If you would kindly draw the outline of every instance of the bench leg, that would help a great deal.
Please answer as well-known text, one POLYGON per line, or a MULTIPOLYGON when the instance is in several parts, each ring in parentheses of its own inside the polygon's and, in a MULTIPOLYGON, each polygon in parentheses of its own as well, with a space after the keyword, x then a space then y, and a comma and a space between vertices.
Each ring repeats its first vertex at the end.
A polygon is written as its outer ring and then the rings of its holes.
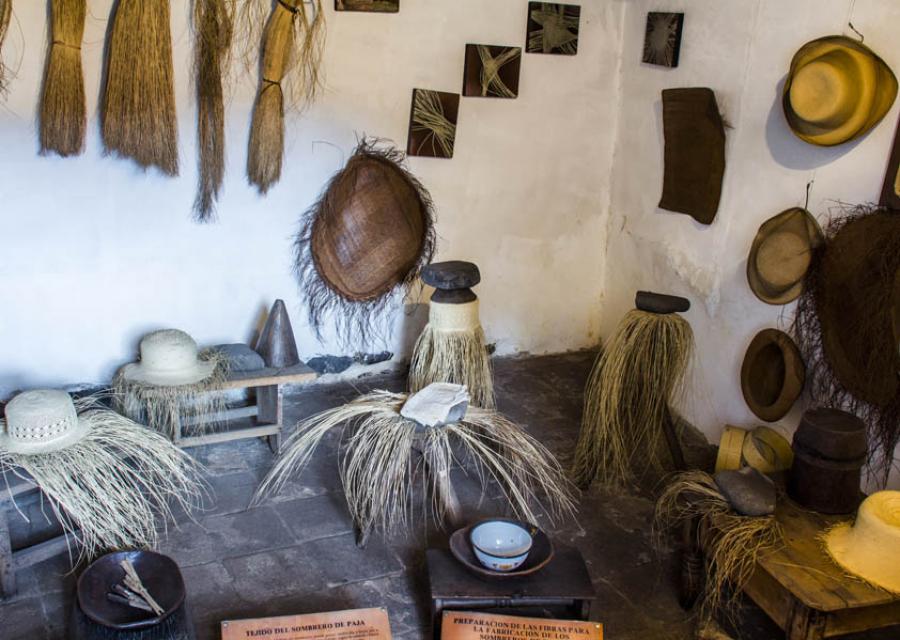
POLYGON ((285 430, 283 422, 283 391, 281 385, 270 385, 272 386, 260 387, 256 391, 258 410, 257 418, 260 423, 278 425, 280 433, 268 437, 268 443, 274 454, 279 454, 285 430))
POLYGON ((826 617, 821 612, 810 609, 800 603, 795 601, 790 611, 785 628, 785 632, 786 640, 820 640, 824 638, 826 617))
POLYGON ((10 540, 7 517, 5 511, 0 511, 0 598, 8 598, 16 594, 15 564, 13 558, 10 540))

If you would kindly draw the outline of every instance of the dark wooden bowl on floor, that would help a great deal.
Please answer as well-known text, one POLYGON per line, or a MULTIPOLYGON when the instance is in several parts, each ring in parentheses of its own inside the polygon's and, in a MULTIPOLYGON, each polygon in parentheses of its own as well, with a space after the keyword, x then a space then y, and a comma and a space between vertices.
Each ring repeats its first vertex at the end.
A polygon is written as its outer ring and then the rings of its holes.
POLYGON ((81 611, 89 618, 100 625, 119 630, 134 630, 150 627, 161 623, 181 606, 185 598, 185 585, 178 566, 170 557, 155 552, 134 550, 111 553, 103 556, 88 566, 79 578, 77 585, 77 598, 81 611), (119 564, 126 559, 130 560, 146 589, 164 611, 159 616, 111 601, 107 596, 113 586, 124 579, 124 571, 119 564))
POLYGON ((472 573, 486 580, 500 580, 530 576, 545 567, 552 559, 554 555, 554 550, 552 542, 544 532, 538 529, 533 538, 532 546, 528 556, 521 566, 514 571, 504 572, 499 572, 488 569, 479 562, 471 546, 470 537, 471 530, 475 525, 458 530, 451 535, 449 544, 452 555, 472 573))

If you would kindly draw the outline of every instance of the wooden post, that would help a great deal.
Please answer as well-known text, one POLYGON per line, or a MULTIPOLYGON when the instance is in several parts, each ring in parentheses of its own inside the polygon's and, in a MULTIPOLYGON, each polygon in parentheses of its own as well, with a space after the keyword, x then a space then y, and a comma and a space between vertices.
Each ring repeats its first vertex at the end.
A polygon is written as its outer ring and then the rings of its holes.
POLYGON ((16 594, 16 584, 15 567, 12 552, 6 511, 0 500, 0 598, 7 598, 16 594))

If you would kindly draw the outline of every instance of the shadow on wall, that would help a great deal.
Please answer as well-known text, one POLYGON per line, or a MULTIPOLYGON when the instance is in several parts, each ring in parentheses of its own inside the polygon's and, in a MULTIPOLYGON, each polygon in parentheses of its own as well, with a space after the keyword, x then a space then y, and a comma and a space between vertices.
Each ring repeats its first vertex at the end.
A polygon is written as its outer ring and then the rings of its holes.
POLYGON ((803 141, 792 132, 783 113, 782 100, 784 85, 788 75, 784 75, 776 86, 772 107, 769 112, 766 124, 766 140, 773 159, 785 168, 801 170, 815 169, 833 162, 856 147, 865 135, 851 142, 831 147, 816 146, 803 141))

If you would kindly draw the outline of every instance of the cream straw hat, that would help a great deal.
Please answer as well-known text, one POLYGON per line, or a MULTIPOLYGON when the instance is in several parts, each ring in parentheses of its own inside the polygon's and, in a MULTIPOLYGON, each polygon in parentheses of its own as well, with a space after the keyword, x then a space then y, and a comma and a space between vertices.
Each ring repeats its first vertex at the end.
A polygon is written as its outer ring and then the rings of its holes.
POLYGON ((196 342, 185 332, 175 329, 167 329, 149 333, 140 342, 140 362, 127 364, 122 368, 122 376, 126 381, 161 386, 177 386, 197 383, 211 376, 216 366, 216 362, 201 360, 198 356, 198 348, 196 342))
POLYGON ((13 453, 32 455, 56 451, 67 447, 84 438, 90 432, 86 421, 79 420, 74 403, 67 392, 56 390, 33 390, 21 393, 8 402, 5 408, 5 430, 0 431, 0 449, 13 453))

